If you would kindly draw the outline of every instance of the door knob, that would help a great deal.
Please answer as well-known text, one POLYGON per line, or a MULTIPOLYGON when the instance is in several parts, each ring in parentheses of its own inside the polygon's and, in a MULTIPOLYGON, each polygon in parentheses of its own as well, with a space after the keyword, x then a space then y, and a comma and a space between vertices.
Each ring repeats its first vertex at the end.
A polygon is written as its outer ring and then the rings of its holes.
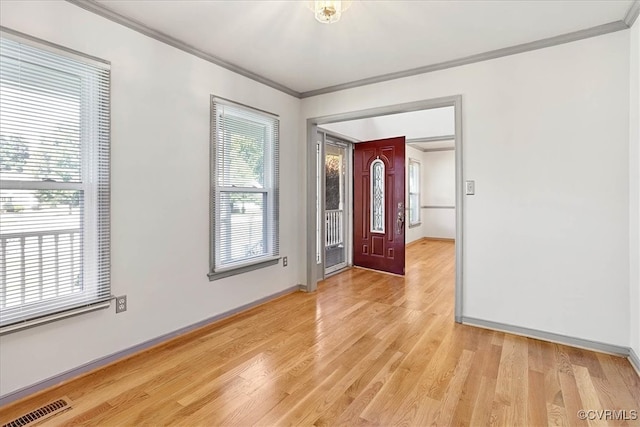
POLYGON ((397 218, 397 234, 402 234, 402 233, 404 226, 405 219, 404 204, 405 203, 402 202, 398 203, 397 218))

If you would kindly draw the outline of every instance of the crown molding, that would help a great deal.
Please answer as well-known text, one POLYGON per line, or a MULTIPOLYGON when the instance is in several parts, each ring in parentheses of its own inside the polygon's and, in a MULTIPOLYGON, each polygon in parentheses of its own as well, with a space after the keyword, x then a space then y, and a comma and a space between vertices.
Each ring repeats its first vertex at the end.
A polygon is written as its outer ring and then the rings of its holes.
POLYGON ((410 146, 417 149, 422 152, 426 153, 439 152, 451 151, 455 151, 455 147, 432 148, 427 148, 423 149, 410 144, 410 146))
POLYGON ((622 20, 609 23, 561 35, 464 57, 411 69, 376 76, 308 91, 300 92, 232 63, 210 54, 164 33, 153 29, 138 21, 127 17, 111 10, 94 0, 65 0, 70 3, 142 34, 188 53, 243 76, 297 98, 302 99, 325 94, 427 73, 475 63, 545 48, 628 29, 633 25, 640 13, 640 0, 635 0, 622 20))
POLYGON ((428 137, 418 138, 414 138, 406 139, 406 144, 422 152, 450 151, 455 150, 455 147, 442 147, 434 148, 424 147, 415 144, 448 141, 455 141, 455 135, 443 135, 441 136, 428 137))
POLYGON ((630 28, 622 21, 616 21, 610 23, 536 41, 490 51, 461 58, 407 70, 385 74, 355 81, 300 93, 301 99, 358 87, 427 73, 470 64, 531 51, 607 34, 630 28))
POLYGON ((94 0, 66 0, 70 3, 95 14, 131 29, 142 34, 188 53, 243 76, 297 98, 300 98, 300 93, 292 89, 274 81, 245 69, 237 65, 205 52, 195 47, 170 36, 162 32, 155 30, 136 20, 127 17, 111 10, 94 0))
POLYGON ((442 141, 455 140, 455 135, 442 135, 440 136, 427 137, 415 138, 410 138, 406 139, 406 143, 410 144, 413 143, 418 143, 433 142, 442 141))
POLYGON ((623 20, 624 23, 630 28, 632 27, 640 14, 640 0, 635 0, 630 7, 623 20))

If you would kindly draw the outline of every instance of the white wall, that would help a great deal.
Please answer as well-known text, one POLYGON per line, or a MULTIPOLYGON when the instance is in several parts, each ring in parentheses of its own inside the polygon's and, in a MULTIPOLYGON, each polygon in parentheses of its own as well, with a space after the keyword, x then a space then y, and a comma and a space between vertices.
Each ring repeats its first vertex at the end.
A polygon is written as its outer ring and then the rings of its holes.
POLYGON ((448 151, 423 152, 422 181, 424 191, 421 205, 426 206, 432 206, 441 208, 430 208, 422 209, 423 236, 428 237, 455 239, 455 209, 447 208, 455 205, 455 151, 448 151))
POLYGON ((421 197, 420 206, 431 206, 421 209, 421 225, 414 227, 408 227, 406 231, 406 242, 409 243, 424 237, 455 239, 455 209, 448 208, 455 206, 455 150, 424 152, 408 145, 406 149, 407 155, 407 165, 410 157, 420 162, 421 172, 421 197))
POLYGON ((296 237, 303 234, 297 223, 300 210, 303 171, 298 146, 301 101, 137 33, 63 1, 13 2, 3 0, 0 4, 0 25, 110 61, 112 65, 112 283, 114 295, 128 295, 129 311, 116 315, 113 307, 0 337, 0 391, 2 395, 94 360, 259 299, 302 282, 302 242, 296 237), (289 267, 278 265, 211 283, 207 278, 209 250, 209 105, 211 93, 278 114, 281 121, 281 178, 281 254, 289 256, 289 267))
POLYGON ((625 30, 615 33, 498 59, 309 98, 302 101, 304 119, 394 104, 461 94, 463 107, 464 178, 476 180, 476 195, 465 198, 464 243, 464 287, 463 312, 466 316, 624 346, 629 346, 629 145, 629 34, 625 30))
POLYGON ((640 355, 640 19, 636 21, 630 32, 630 108, 629 137, 630 141, 629 150, 630 184, 629 192, 630 204, 630 214, 629 218, 630 232, 630 291, 631 313, 631 346, 639 357, 640 355))

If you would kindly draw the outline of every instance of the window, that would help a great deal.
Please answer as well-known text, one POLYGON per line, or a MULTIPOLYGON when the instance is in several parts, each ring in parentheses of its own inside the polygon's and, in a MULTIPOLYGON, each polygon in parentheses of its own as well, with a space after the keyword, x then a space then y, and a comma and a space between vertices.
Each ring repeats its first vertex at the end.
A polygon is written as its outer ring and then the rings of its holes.
POLYGON ((322 167, 321 146, 321 142, 319 139, 316 143, 316 264, 322 264, 322 251, 324 248, 325 237, 322 232, 323 211, 322 204, 322 167))
POLYGON ((212 208, 211 261, 209 277, 213 280, 242 272, 277 263, 279 254, 278 219, 279 196, 278 192, 279 124, 277 116, 213 97, 212 106, 212 128, 211 155, 212 173, 211 204, 212 208))
POLYGON ((385 233, 385 164, 378 158, 372 162, 370 169, 371 205, 370 209, 371 213, 371 232, 380 233, 385 233))
POLYGON ((420 163, 413 159, 409 159, 409 177, 408 182, 409 204, 409 227, 420 225, 420 214, 421 210, 420 205, 420 163))
POLYGON ((37 323, 107 306, 110 299, 109 150, 109 89, 110 73, 108 64, 24 39, 3 31, 0 35, 0 332, 6 332, 37 323))

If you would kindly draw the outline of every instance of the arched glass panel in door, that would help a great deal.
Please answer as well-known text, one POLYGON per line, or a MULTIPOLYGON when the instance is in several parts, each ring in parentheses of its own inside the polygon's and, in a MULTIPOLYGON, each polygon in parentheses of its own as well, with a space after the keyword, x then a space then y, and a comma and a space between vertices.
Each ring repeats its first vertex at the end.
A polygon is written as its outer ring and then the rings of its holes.
POLYGON ((372 233, 385 233, 385 165, 383 161, 378 158, 371 163, 370 170, 370 184, 371 192, 370 203, 371 221, 370 221, 372 233))

